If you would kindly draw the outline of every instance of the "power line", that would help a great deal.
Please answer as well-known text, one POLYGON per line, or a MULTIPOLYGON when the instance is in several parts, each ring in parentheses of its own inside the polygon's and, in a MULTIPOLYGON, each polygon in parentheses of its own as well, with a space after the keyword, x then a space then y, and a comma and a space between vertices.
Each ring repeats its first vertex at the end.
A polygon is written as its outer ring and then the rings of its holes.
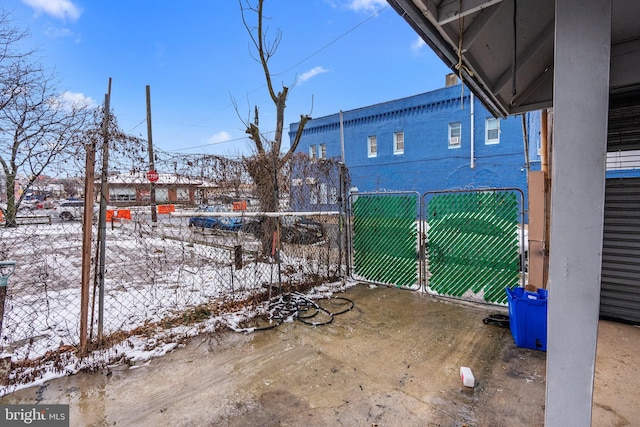
MULTIPOLYGON (((240 138, 236 138, 219 141, 211 142, 209 143, 196 146, 189 147, 185 147, 181 149, 182 151, 206 147, 211 147, 209 146, 220 144, 237 141, 246 140, 250 138, 248 137, 238 137, 240 138)), ((273 131, 263 132, 260 133, 264 135, 276 133, 274 129, 273 131)), ((175 153, 179 153, 181 151, 170 151, 175 153)))
POLYGON ((144 119, 127 132, 129 134, 138 127, 144 123, 146 123, 146 118, 144 119))
POLYGON ((374 13, 356 25, 334 39, 325 45, 306 57, 283 72, 283 74, 288 72, 315 56, 324 50, 349 34, 370 20, 379 15, 382 11, 386 10, 389 6, 385 6, 374 13))
MULTIPOLYGON (((354 31, 372 19, 376 17, 390 6, 387 5, 376 11, 352 27, 315 51, 290 67, 280 74, 285 74, 317 55, 354 31)), ((208 144, 184 148, 181 150, 187 150, 205 147, 212 145, 242 140, 246 139, 246 137, 242 137, 208 144)), ((218 111, 207 116, 188 127, 194 127, 200 123, 211 118, 220 112, 225 110, 233 104, 229 103, 218 111)), ((160 142, 172 139, 186 131, 184 130, 176 133, 170 136, 163 138, 160 142)), ((265 83, 249 92, 246 94, 252 94, 265 87, 267 83, 265 83)), ((129 133, 147 121, 144 119, 131 129, 129 133)), ((270 131, 268 133, 272 133, 275 131, 270 131)))

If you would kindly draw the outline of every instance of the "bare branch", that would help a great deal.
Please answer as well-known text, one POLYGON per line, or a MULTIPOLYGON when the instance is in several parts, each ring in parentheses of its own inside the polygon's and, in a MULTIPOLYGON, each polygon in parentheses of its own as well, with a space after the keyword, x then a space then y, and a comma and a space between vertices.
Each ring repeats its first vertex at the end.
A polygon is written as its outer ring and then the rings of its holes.
POLYGON ((300 120, 293 143, 292 143, 290 148, 283 158, 282 160, 282 164, 286 164, 290 159, 292 155, 295 151, 299 143, 305 126, 308 121, 311 120, 311 116, 307 115, 301 115, 300 120))
MULTIPOLYGON (((255 110, 253 123, 244 122, 246 128, 246 132, 255 145, 257 154, 250 158, 245 158, 246 169, 259 190, 258 197, 264 210, 277 210, 279 205, 278 198, 282 170, 290 159, 300 140, 300 136, 310 116, 302 116, 296 139, 285 155, 281 158, 282 139, 284 132, 284 120, 286 104, 289 92, 289 87, 283 85, 282 90, 276 93, 273 86, 273 75, 270 70, 268 62, 276 52, 282 39, 282 34, 279 30, 270 42, 267 36, 269 31, 264 24, 264 0, 257 0, 257 7, 248 0, 239 0, 243 23, 248 33, 252 44, 261 65, 269 93, 276 109, 276 120, 274 136, 271 140, 260 132, 258 110, 255 110), (257 27, 252 27, 246 19, 249 12, 257 15, 257 27)), ((263 226, 263 252, 271 247, 270 243, 275 229, 275 223, 268 223, 263 226)))
POLYGON ((16 213, 29 188, 56 162, 63 162, 74 157, 79 151, 80 137, 86 125, 89 111, 86 105, 72 105, 64 101, 63 94, 57 89, 57 76, 44 70, 34 57, 33 50, 20 50, 27 33, 11 28, 6 14, 0 13, 0 164, 3 170, 7 193, 6 226, 14 226, 16 213), (19 175, 23 177, 22 192, 16 196, 16 180, 19 175))

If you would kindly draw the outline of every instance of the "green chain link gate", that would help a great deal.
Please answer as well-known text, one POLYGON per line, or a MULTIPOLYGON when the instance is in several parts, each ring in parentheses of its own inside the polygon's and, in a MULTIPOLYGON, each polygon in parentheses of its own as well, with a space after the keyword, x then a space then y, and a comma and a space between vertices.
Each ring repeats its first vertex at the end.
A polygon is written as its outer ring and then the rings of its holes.
POLYGON ((501 189, 497 190, 442 192, 424 193, 422 206, 428 228, 426 232, 426 257, 424 261, 427 292, 475 301, 506 304, 507 298, 505 287, 515 287, 522 277, 520 272, 521 258, 519 240, 523 238, 522 230, 519 226, 519 215, 522 211, 523 194, 519 189, 501 189))
POLYGON ((419 193, 363 193, 351 196, 353 244, 353 277, 357 279, 382 284, 412 289, 420 289, 419 272, 419 262, 417 250, 417 223, 419 212, 419 193))

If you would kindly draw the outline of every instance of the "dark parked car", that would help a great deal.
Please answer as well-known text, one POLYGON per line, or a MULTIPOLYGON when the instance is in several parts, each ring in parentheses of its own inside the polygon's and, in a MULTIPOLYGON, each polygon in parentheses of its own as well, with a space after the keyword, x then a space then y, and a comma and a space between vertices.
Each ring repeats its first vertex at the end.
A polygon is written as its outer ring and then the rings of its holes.
POLYGON ((199 212, 219 212, 214 207, 210 206, 197 208, 195 216, 189 218, 189 227, 217 229, 229 231, 239 231, 242 227, 242 218, 234 217, 223 217, 201 216, 196 215, 199 212))
MULTIPOLYGON (((316 221, 303 217, 293 218, 295 217, 283 217, 281 220, 281 241, 286 243, 295 244, 310 244, 317 243, 325 239, 324 232, 322 224, 316 221)), ((245 233, 260 234, 262 223, 262 219, 248 219, 242 229, 245 233)))
POLYGON ((84 214, 84 201, 79 200, 77 201, 65 201, 61 203, 58 209, 58 214, 59 218, 63 221, 68 221, 82 218, 84 214))
POLYGON ((324 230, 322 224, 314 220, 303 217, 296 218, 291 222, 286 216, 283 220, 281 230, 281 240, 286 243, 309 244, 319 243, 325 239, 324 230))

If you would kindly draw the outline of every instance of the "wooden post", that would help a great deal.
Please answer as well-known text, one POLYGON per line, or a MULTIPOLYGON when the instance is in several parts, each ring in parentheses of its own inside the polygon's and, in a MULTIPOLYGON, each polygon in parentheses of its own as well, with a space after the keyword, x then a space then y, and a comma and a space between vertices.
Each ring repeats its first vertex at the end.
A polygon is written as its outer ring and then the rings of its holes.
POLYGON ((553 136, 550 131, 549 120, 554 118, 546 109, 542 111, 541 122, 541 143, 542 169, 544 176, 544 231, 543 238, 544 248, 543 257, 544 265, 542 283, 542 287, 546 289, 547 287, 548 276, 550 231, 551 205, 551 189, 552 181, 549 172, 549 162, 551 158, 550 154, 553 140, 553 136))

